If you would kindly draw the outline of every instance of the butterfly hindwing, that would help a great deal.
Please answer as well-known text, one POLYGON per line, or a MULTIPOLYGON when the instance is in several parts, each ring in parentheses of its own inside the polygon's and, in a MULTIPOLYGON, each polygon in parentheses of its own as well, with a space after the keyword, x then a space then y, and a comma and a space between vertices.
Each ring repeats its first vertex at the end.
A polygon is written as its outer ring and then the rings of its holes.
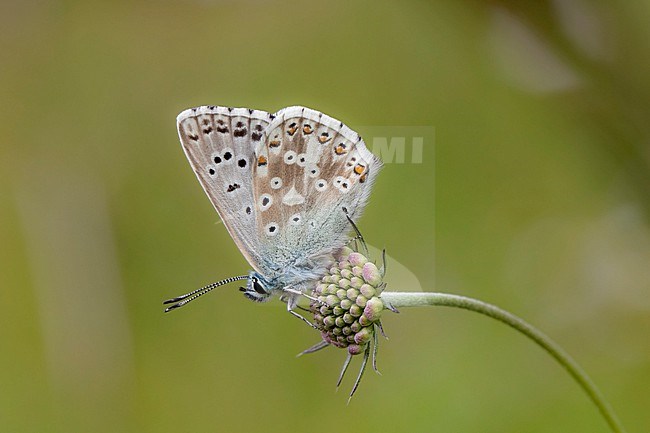
POLYGON ((253 187, 257 216, 257 231, 261 238, 263 253, 283 265, 290 265, 302 259, 329 253, 338 248, 347 240, 351 227, 346 214, 354 220, 359 218, 367 201, 375 177, 382 165, 381 161, 368 150, 359 135, 340 122, 317 111, 302 107, 288 107, 278 112, 267 127, 262 141, 256 147, 257 162, 253 168, 253 187))
POLYGON ((179 114, 177 121, 179 137, 185 153, 201 185, 221 218, 229 233, 248 261, 258 271, 263 271, 259 237, 257 233, 256 212, 254 201, 252 182, 252 168, 256 161, 254 148, 263 138, 263 133, 273 116, 265 111, 211 106, 204 106, 186 110, 179 114))

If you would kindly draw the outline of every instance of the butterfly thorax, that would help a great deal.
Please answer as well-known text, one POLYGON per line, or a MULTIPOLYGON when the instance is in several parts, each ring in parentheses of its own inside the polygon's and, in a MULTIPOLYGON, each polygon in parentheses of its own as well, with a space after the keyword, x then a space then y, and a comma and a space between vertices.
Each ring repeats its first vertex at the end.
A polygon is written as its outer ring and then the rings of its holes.
POLYGON ((271 270, 265 275, 256 271, 250 271, 246 288, 242 290, 247 298, 257 302, 264 302, 269 300, 273 295, 277 295, 287 297, 292 297, 288 289, 292 292, 296 292, 306 293, 311 292, 335 261, 333 254, 329 253, 307 258, 300 258, 291 265, 271 270))

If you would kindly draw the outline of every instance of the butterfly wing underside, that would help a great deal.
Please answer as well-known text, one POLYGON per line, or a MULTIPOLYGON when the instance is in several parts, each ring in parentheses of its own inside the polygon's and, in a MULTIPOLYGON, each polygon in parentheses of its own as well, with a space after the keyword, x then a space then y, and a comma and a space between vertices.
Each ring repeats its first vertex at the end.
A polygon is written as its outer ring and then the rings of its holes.
POLYGON ((234 241, 253 268, 260 273, 264 271, 259 238, 257 228, 254 194, 252 185, 253 167, 257 159, 255 155, 255 146, 262 141, 264 132, 273 116, 267 112, 242 108, 232 108, 212 106, 204 106, 186 110, 179 114, 177 121, 179 137, 184 151, 200 183, 234 241))
POLYGON ((255 202, 257 231, 262 239, 262 254, 276 263, 288 265, 333 252, 347 241, 352 228, 348 216, 354 221, 360 217, 369 197, 374 180, 382 165, 381 161, 367 149, 361 137, 341 122, 317 111, 302 107, 289 107, 275 113, 275 117, 266 128, 263 139, 256 146, 256 161, 253 168, 253 194, 255 202))

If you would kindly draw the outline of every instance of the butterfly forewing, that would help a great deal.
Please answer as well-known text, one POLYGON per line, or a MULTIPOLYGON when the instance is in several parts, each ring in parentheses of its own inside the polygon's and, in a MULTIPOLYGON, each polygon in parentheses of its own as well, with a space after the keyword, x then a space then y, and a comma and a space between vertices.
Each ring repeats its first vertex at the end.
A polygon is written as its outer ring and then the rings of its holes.
POLYGON ((262 134, 272 119, 272 115, 264 111, 235 108, 204 106, 183 111, 177 118, 178 133, 185 153, 199 181, 222 220, 229 233, 246 258, 256 271, 264 272, 261 257, 260 239, 257 233, 256 213, 252 182, 252 167, 256 163, 255 146, 262 141, 262 134))

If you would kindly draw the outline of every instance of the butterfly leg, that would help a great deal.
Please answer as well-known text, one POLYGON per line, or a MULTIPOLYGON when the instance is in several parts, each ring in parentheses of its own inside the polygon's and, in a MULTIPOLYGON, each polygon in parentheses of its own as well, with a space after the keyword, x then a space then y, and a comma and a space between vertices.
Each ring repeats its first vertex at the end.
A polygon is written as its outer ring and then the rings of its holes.
POLYGON ((357 226, 349 215, 347 209, 343 207, 343 210, 345 214, 347 219, 352 226, 356 234, 356 236, 349 241, 354 241, 359 240, 365 252, 365 256, 369 255, 368 249, 365 240, 362 235, 357 226))
MULTIPOLYGON (((317 298, 298 290, 285 287, 283 291, 296 295, 302 296, 310 300, 318 303, 321 305, 327 304, 317 298)), ((298 305, 293 305, 292 309, 296 307, 298 305)))
POLYGON ((288 297, 287 300, 287 311, 294 316, 300 319, 314 329, 321 331, 318 327, 313 324, 307 319, 298 313, 293 310, 297 306, 297 302, 295 297, 288 297))

